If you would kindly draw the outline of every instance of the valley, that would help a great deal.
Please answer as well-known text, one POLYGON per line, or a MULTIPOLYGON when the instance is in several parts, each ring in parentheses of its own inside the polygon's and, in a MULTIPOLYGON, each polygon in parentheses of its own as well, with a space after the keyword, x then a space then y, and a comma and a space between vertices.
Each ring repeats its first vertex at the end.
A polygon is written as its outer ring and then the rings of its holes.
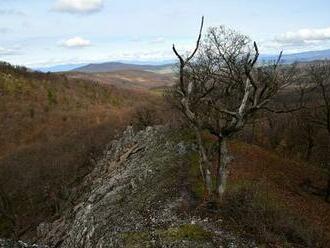
POLYGON ((138 70, 117 70, 119 71, 105 72, 94 72, 90 73, 82 72, 68 72, 64 74, 69 78, 78 79, 82 79, 96 82, 107 85, 112 85, 120 88, 133 89, 141 89, 148 90, 166 87, 172 86, 175 82, 175 78, 173 73, 171 74, 157 73, 148 71, 138 70))

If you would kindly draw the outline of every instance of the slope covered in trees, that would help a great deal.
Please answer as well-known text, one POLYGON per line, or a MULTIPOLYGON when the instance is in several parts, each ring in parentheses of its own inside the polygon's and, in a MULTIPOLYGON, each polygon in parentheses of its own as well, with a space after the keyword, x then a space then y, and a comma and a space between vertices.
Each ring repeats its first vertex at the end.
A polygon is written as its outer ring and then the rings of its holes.
POLYGON ((148 104, 157 105, 159 101, 158 96, 147 92, 120 89, 86 80, 76 79, 69 79, 65 76, 61 75, 30 72, 26 68, 14 67, 5 63, 0 63, 0 187, 2 196, 11 203, 3 208, 6 214, 0 216, 0 232, 2 237, 11 236, 13 231, 18 236, 35 231, 38 223, 59 213, 64 205, 69 201, 68 191, 91 169, 91 162, 103 149, 104 145, 130 123, 137 120, 136 110, 148 104))

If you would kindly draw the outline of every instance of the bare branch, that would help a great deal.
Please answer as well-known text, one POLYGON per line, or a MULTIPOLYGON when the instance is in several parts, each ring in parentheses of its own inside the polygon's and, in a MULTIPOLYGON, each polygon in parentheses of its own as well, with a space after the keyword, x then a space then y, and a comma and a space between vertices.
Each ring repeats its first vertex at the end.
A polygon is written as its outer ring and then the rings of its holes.
POLYGON ((202 35, 203 28, 204 24, 204 17, 203 15, 202 19, 199 33, 195 48, 191 55, 189 56, 184 60, 182 56, 180 55, 176 49, 175 45, 174 43, 172 48, 175 54, 179 59, 181 64, 185 64, 189 62, 195 55, 199 48, 202 35))
POLYGON ((254 67, 254 66, 256 63, 259 57, 259 52, 258 47, 256 42, 253 43, 255 51, 255 55, 253 60, 251 64, 251 68, 254 67))
POLYGON ((186 62, 189 62, 195 55, 200 45, 201 38, 204 24, 204 16, 202 16, 202 19, 200 29, 199 34, 196 45, 195 49, 191 55, 187 58, 186 62))
POLYGON ((275 68, 277 68, 280 63, 283 53, 283 51, 281 51, 275 64, 275 68))
POLYGON ((278 109, 274 110, 276 109, 272 109, 269 107, 263 107, 259 108, 273 113, 280 114, 290 113, 300 111, 305 108, 304 106, 300 106, 300 107, 293 108, 284 110, 285 109, 278 109))

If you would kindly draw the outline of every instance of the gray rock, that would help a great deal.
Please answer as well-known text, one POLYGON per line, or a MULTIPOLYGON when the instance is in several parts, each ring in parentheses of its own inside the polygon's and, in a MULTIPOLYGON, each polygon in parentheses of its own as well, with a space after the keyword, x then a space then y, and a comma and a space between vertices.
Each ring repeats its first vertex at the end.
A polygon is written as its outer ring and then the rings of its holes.
POLYGON ((9 240, 0 239, 0 248, 48 248, 48 246, 32 244, 29 244, 22 241, 18 241, 16 242, 9 240))

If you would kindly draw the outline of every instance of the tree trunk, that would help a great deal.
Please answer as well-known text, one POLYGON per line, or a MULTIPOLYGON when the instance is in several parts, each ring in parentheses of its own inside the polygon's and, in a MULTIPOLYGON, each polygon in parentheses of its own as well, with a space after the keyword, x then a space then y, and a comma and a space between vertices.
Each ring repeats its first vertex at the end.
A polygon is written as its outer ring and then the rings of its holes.
POLYGON ((313 148, 314 148, 314 134, 313 130, 314 131, 312 127, 310 126, 312 125, 307 125, 307 131, 306 129, 307 133, 307 138, 306 136, 307 142, 307 148, 305 156, 305 160, 309 161, 311 157, 313 148))
POLYGON ((330 198, 330 175, 329 175, 327 184, 327 188, 326 192, 325 201, 329 202, 330 198))
POLYGON ((305 158, 308 162, 309 161, 311 157, 313 146, 314 148, 314 143, 312 138, 308 138, 308 144, 305 158))
POLYGON ((327 150, 326 148, 327 152, 326 159, 327 167, 328 177, 326 193, 325 197, 325 201, 329 202, 330 196, 330 156, 329 158, 330 154, 330 128, 328 131, 328 137, 327 150))
POLYGON ((212 193, 212 185, 211 168, 211 164, 209 160, 208 159, 205 148, 203 144, 200 132, 196 127, 195 130, 199 147, 200 163, 200 169, 204 184, 204 186, 207 192, 207 193, 209 197, 212 193))
POLYGON ((230 161, 230 157, 228 151, 226 138, 219 138, 219 153, 220 157, 218 163, 217 182, 217 194, 220 200, 222 200, 224 193, 226 189, 228 172, 228 166, 230 161))

